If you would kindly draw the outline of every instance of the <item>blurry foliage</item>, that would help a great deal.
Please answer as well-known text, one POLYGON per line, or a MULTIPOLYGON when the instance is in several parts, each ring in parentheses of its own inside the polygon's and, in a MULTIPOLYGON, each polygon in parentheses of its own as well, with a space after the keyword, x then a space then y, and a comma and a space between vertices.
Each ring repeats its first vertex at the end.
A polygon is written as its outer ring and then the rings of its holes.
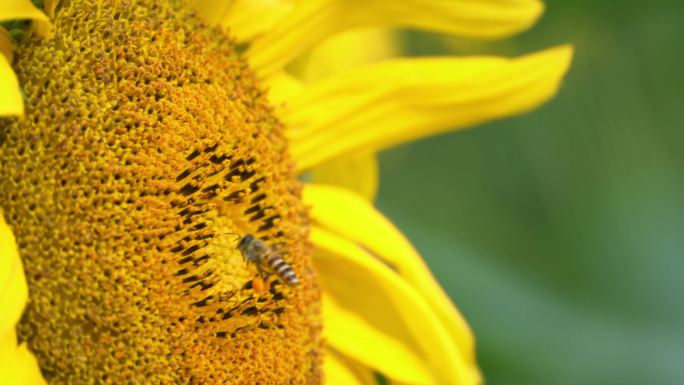
POLYGON ((684 130, 681 93, 684 85, 682 40, 684 36, 683 3, 658 1, 649 3, 630 1, 554 1, 546 1, 547 10, 537 27, 517 37, 499 42, 475 42, 412 32, 407 34, 407 52, 412 55, 487 54, 515 55, 570 41, 577 48, 573 66, 558 97, 530 114, 388 150, 381 154, 382 179, 378 205, 413 241, 471 324, 477 337, 479 359, 488 385, 684 384, 684 204, 684 130))

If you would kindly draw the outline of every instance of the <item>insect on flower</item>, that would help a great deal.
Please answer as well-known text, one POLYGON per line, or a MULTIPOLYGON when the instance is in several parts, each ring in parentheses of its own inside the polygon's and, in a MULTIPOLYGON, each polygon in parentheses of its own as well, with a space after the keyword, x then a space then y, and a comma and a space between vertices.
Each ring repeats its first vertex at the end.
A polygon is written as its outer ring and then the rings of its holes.
POLYGON ((281 256, 274 248, 269 246, 262 240, 248 233, 240 239, 237 247, 241 252, 244 258, 248 261, 254 263, 260 268, 274 273, 284 282, 289 285, 294 286, 299 285, 299 279, 290 265, 283 260, 281 256))

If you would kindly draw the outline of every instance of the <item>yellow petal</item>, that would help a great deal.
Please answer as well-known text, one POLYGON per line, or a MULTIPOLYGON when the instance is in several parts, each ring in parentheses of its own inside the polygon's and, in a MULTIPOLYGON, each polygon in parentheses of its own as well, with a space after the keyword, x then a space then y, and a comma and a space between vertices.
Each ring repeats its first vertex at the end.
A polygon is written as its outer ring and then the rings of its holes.
POLYGON ((389 265, 422 295, 446 327, 452 340, 459 348, 462 356, 471 364, 475 365, 474 341, 471 330, 463 317, 453 305, 449 298, 439 285, 418 253, 400 231, 365 199, 347 190, 331 186, 306 184, 303 193, 303 200, 312 207, 310 212, 315 224, 352 241, 369 251, 389 265))
POLYGON ((291 12, 293 6, 289 0, 192 0, 189 4, 205 22, 213 26, 219 25, 229 30, 231 34, 237 38, 238 42, 243 42, 274 28, 281 18, 291 12))
MULTIPOLYGON (((402 323, 394 318, 396 312, 385 313, 374 322, 368 320, 353 310, 348 310, 337 304, 331 295, 323 295, 323 317, 325 325, 325 330, 324 334, 330 346, 351 357, 370 366, 374 369, 394 378, 413 384, 433 384, 435 380, 422 360, 416 344, 408 344, 392 334, 391 329, 402 323)), ((329 269, 325 262, 321 262, 327 273, 329 269)))
POLYGON ((252 66, 265 75, 282 67, 300 54, 308 50, 334 33, 356 27, 385 26, 410 27, 471 36, 486 37, 496 37, 503 36, 525 29, 534 23, 543 10, 543 6, 538 0, 505 0, 501 1, 481 0, 454 0, 450 1, 438 0, 396 0, 392 1, 370 0, 362 2, 343 0, 302 0, 295 3, 295 7, 279 20, 268 33, 254 40, 248 52, 252 66))
POLYGON ((340 10, 345 8, 340 0, 303 0, 297 2, 294 8, 284 17, 267 33, 253 41, 247 52, 252 67, 256 69, 264 76, 284 67, 285 64, 323 39, 339 30, 337 23, 329 22, 339 15, 340 10))
POLYGON ((344 357, 330 349, 326 349, 326 354, 324 360, 325 383, 328 385, 369 385, 375 383, 372 372, 366 367, 364 367, 344 357))
POLYGON ((479 370, 464 359, 450 337, 449 332, 425 299, 409 284, 388 266, 352 242, 315 226, 311 233, 311 239, 315 246, 314 263, 321 278, 324 292, 324 312, 325 332, 331 346, 340 351, 398 381, 417 384, 446 383, 463 385, 479 383, 479 370))
POLYGON ((13 330, 20 318, 27 300, 28 292, 21 261, 16 246, 14 237, 9 227, 0 214, 0 315, 0 337, 13 330))
POLYGON ((268 94, 269 101, 276 109, 278 113, 288 105, 289 101, 302 91, 304 86, 302 82, 299 79, 285 71, 278 71, 265 79, 265 83, 269 89, 268 94))
POLYGON ((6 29, 0 26, 0 52, 6 59, 8 63, 11 63, 13 59, 13 53, 14 45, 10 36, 10 35, 6 29))
POLYGON ((4 0, 2 5, 0 8, 0 21, 11 20, 24 20, 26 19, 35 21, 34 27, 39 36, 48 36, 51 32, 51 25, 45 13, 44 13, 34 6, 31 0, 4 0))
POLYGON ((42 385, 47 384, 42 377, 39 367, 35 358, 29 351, 25 343, 17 347, 17 342, 16 335, 13 329, 5 334, 0 336, 0 379, 2 379, 2 384, 21 385, 42 385))
POLYGON ((342 187, 355 192, 372 203, 375 199, 378 188, 378 180, 379 174, 377 157, 375 153, 367 153, 340 158, 319 165, 311 169, 311 181, 316 184, 331 185, 342 187))
POLYGON ((55 14, 55 11, 61 0, 44 0, 44 10, 47 15, 51 18, 54 18, 55 14))
POLYGON ((41 376, 36 360, 28 350, 25 344, 18 346, 15 330, 15 325, 19 320, 27 300, 28 291, 22 266, 16 246, 15 240, 11 231, 0 214, 0 361, 0 378, 3 384, 24 385, 36 385, 45 383, 41 376))
POLYGON ((362 13, 366 20, 370 22, 372 18, 378 19, 387 24, 473 37, 496 38, 508 36, 526 29, 533 25, 542 13, 544 8, 543 3, 538 0, 452 0, 448 1, 440 0, 396 0, 394 1, 369 1, 371 7, 359 7, 358 13, 362 13))
POLYGON ((390 146, 427 136, 529 111, 550 98, 556 93, 571 61, 572 47, 561 46, 513 59, 494 57, 445 58, 424 58, 395 60, 340 74, 307 87, 291 101, 281 115, 288 125, 291 149, 299 170, 307 169, 323 162, 351 153, 377 151, 390 146))
POLYGON ((334 355, 327 354, 324 359, 324 371, 326 379, 326 384, 331 385, 365 385, 359 381, 359 380, 344 363, 340 362, 334 355))
POLYGON ((197 14, 203 21, 212 26, 215 26, 221 24, 222 20, 226 18, 228 14, 232 11, 234 1, 228 0, 190 0, 188 5, 191 9, 195 10, 197 14))
MULTIPOLYGON (((293 72, 297 73, 297 77, 308 83, 361 65, 395 56, 399 53, 399 43, 394 33, 386 29, 373 28, 346 31, 335 35, 318 46, 308 53, 305 60, 290 67, 293 72), (359 49, 363 45, 363 50, 359 49)), ((311 169, 310 176, 312 182, 319 184, 328 184, 344 187, 354 191, 371 201, 375 199, 378 188, 378 161, 375 153, 354 154, 321 164, 311 169)), ((303 90, 304 84, 300 81, 298 89, 291 88, 292 92, 287 95, 287 100, 292 99, 303 90)), ((282 85, 275 88, 278 94, 277 98, 283 99, 282 85)))
POLYGON ((291 12, 294 6, 291 1, 283 0, 237 0, 231 10, 221 21, 221 25, 230 29, 240 42, 246 41, 275 28, 278 22, 284 17, 291 12))
POLYGON ((289 69, 299 77, 308 83, 319 80, 340 72, 361 66, 366 64, 399 56, 401 52, 401 42, 397 32, 386 28, 365 28, 344 31, 336 34, 322 42, 304 55, 298 60, 288 65, 289 69))
POLYGON ((15 116, 19 115, 23 115, 24 111, 23 99, 20 90, 17 78, 9 63, 4 55, 0 55, 0 116, 7 116, 11 115, 15 116))

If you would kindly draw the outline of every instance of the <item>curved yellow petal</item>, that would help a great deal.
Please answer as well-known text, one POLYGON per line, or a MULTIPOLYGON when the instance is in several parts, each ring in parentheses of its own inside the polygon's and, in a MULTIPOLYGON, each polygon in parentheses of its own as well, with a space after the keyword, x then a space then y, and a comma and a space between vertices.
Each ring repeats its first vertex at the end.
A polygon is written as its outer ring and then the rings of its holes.
POLYGON ((299 59, 289 65, 288 68, 307 83, 323 79, 337 73, 371 63, 399 56, 402 50, 399 32, 385 28, 360 28, 341 32, 334 35, 314 47, 299 59))
MULTIPOLYGON (((400 379, 408 383, 430 385, 436 381, 423 361, 416 345, 407 343, 396 336, 390 331, 402 322, 394 318, 397 312, 389 312, 376 320, 370 321, 354 310, 346 309, 335 302, 334 295, 323 295, 323 317, 325 324, 325 336, 329 345, 339 351, 393 378, 400 379)), ((330 267, 324 262, 320 262, 327 274, 330 267)))
POLYGON ((293 59, 333 34, 343 30, 360 27, 378 26, 411 27, 442 32, 482 37, 494 37, 505 36, 527 28, 534 23, 543 10, 543 5, 537 0, 502 0, 498 1, 484 0, 396 0, 392 1, 376 0, 357 1, 343 0, 299 0, 286 15, 282 16, 269 32, 255 39, 248 52, 252 66, 265 75, 282 67, 293 59))
POLYGON ((6 59, 8 63, 11 63, 13 59, 14 44, 10 35, 6 29, 0 26, 0 52, 6 59))
POLYGON ((17 78, 7 59, 4 55, 0 55, 0 116, 14 116, 23 115, 24 111, 23 99, 20 90, 17 78))
POLYGON ((221 21, 221 25, 230 29, 233 34, 237 37, 238 41, 243 42, 254 38, 270 30, 274 29, 281 19, 290 13, 294 7, 293 1, 285 0, 237 0, 231 10, 221 21))
POLYGON ((234 1, 228 0, 190 0, 188 6, 195 11, 202 20, 208 24, 214 26, 219 25, 222 21, 230 12, 233 6, 234 1))
POLYGON ((24 385, 36 385, 45 383, 41 376, 36 360, 24 344, 17 346, 15 327, 20 318, 26 303, 28 295, 28 291, 22 266, 13 234, 0 214, 0 359, 0 378, 3 384, 24 385))
POLYGON ((9 227, 0 214, 0 315, 0 335, 4 335, 13 329, 19 320, 22 313, 28 297, 28 291, 21 261, 16 246, 14 237, 9 227))
POLYGON ((400 50, 399 43, 395 33, 386 29, 373 28, 347 31, 335 35, 319 45, 306 54, 304 59, 290 66, 287 71, 283 70, 274 73, 264 78, 264 82, 269 88, 268 96, 271 104, 277 108, 285 105, 302 91, 307 83, 375 61, 392 57, 398 55, 400 50), (365 49, 358 49, 361 45, 365 49))
POLYGON ((543 3, 538 0, 452 0, 448 1, 440 0, 396 0, 394 1, 370 1, 370 7, 359 7, 359 11, 368 23, 372 17, 390 25, 395 25, 465 36, 487 38, 497 38, 509 36, 531 27, 541 15, 544 9, 543 3))
POLYGON ((345 364, 341 362, 333 355, 327 354, 324 359, 324 371, 326 380, 324 381, 329 385, 364 385, 345 364))
POLYGON ((33 5, 32 0, 4 0, 2 6, 0 6, 0 21, 11 20, 22 20, 26 19, 34 21, 34 27, 39 36, 48 36, 51 32, 51 25, 47 15, 33 5))
POLYGON ((291 151, 301 171, 326 161, 351 153, 375 151, 407 141, 528 111, 549 99, 556 93, 571 61, 572 47, 561 46, 513 59, 494 57, 400 59, 386 62, 338 75, 312 85, 293 98, 281 115, 290 128, 288 134, 291 141, 291 151))
POLYGON ((478 384, 480 376, 477 367, 463 358, 445 326, 426 300, 418 291, 388 266, 356 244, 319 227, 313 227, 310 238, 316 247, 313 258, 323 286, 325 333, 332 347, 381 372, 388 377, 401 382, 421 384, 425 383, 478 384))
POLYGON ((303 200, 312 207, 310 212, 315 224, 342 236, 360 245, 389 265, 423 296, 445 325, 453 341, 459 348, 462 356, 475 366, 475 351, 472 333, 466 321, 434 278, 431 272, 415 249, 399 230, 366 200, 356 194, 338 187, 312 184, 306 184, 303 191, 303 200))
POLYGON ((375 384, 372 372, 367 367, 363 367, 357 363, 343 357, 338 353, 331 350, 333 349, 326 349, 324 360, 325 383, 328 385, 370 385, 375 384))
MULTIPOLYGON (((306 54, 302 63, 295 63, 294 71, 298 77, 309 83, 368 63, 397 56, 400 50, 399 43, 395 33, 387 29, 377 28, 365 28, 346 31, 336 34, 316 47, 310 52, 306 54)), ((379 167, 376 153, 371 153, 355 154, 326 162, 315 167, 310 170, 310 180, 315 183, 336 185, 355 191, 370 201, 374 201, 378 189, 379 167)), ((301 83, 296 93, 290 93, 287 98, 293 98, 303 90, 304 85, 301 83)))
POLYGON ((355 192, 372 203, 375 199, 377 194, 379 181, 379 167, 377 157, 375 153, 367 153, 365 154, 356 154, 346 157, 339 158, 319 165, 311 169, 310 173, 312 182, 318 184, 339 186, 355 192))
POLYGON ((20 385, 42 385, 47 384, 42 377, 39 367, 35 358, 28 349, 25 343, 17 346, 17 341, 14 329, 4 334, 0 334, 0 378, 3 384, 20 385))
POLYGON ((339 16, 341 11, 345 8, 343 2, 338 0, 302 0, 297 2, 294 8, 284 17, 267 33, 253 40, 247 52, 251 66, 264 76, 284 67, 284 65, 300 54, 339 30, 337 21, 331 22, 339 16))
POLYGON ((279 71, 264 79, 264 81, 268 88, 268 98, 279 114, 290 103, 288 102, 297 96, 304 89, 304 85, 301 80, 285 71, 279 71))
POLYGON ((61 0, 44 0, 44 11, 50 18, 54 18, 55 14, 55 11, 61 0))
POLYGON ((293 6, 292 2, 287 0, 191 0, 189 4, 206 23, 213 26, 219 25, 230 30, 232 36, 236 37, 239 42, 244 42, 274 28, 277 23, 292 10, 293 6))

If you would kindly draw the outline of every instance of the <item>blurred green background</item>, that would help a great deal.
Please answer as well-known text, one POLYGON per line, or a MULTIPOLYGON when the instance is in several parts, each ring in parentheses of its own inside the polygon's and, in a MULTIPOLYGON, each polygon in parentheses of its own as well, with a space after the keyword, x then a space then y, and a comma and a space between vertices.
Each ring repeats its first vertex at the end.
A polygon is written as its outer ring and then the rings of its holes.
POLYGON ((484 53, 515 55, 567 42, 576 45, 574 64, 559 95, 552 102, 529 114, 391 149, 381 154, 381 189, 377 205, 409 236, 474 329, 478 342, 479 361, 489 385, 684 384, 684 207, 684 130, 681 109, 684 72, 684 4, 676 2, 596 1, 546 1, 547 10, 537 27, 515 38, 493 43, 465 41, 417 33, 406 34, 409 55, 484 53))

